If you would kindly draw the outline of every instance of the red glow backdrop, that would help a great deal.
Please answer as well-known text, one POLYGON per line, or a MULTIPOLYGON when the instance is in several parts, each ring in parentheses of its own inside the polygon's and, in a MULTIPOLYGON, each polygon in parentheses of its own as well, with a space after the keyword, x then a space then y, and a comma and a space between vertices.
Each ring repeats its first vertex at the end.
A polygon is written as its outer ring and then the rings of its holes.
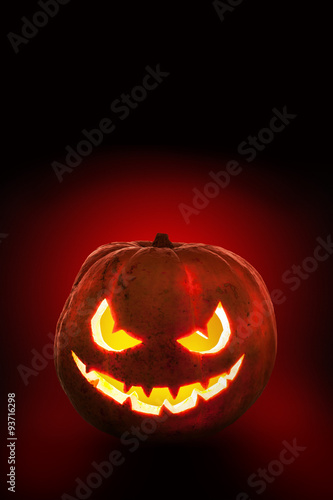
POLYGON ((266 487, 264 498, 316 498, 327 493, 332 427, 327 411, 326 395, 330 389, 325 345, 328 341, 329 323, 328 300, 325 293, 331 259, 319 263, 317 270, 301 281, 295 291, 282 279, 284 273, 314 253, 318 237, 326 239, 330 232, 325 219, 311 201, 315 194, 308 183, 299 194, 295 188, 297 181, 275 166, 242 164, 242 173, 229 179, 231 183, 186 223, 179 209, 180 202, 192 206, 193 187, 202 192, 206 183, 211 181, 209 173, 224 170, 230 158, 157 150, 131 150, 106 151, 86 161, 58 184, 56 176, 19 194, 11 214, 10 236, 1 246, 1 269, 7 293, 3 296, 2 320, 5 327, 7 387, 17 394, 18 478, 17 489, 27 498, 50 498, 49 491, 58 499, 65 492, 75 497, 76 476, 84 480, 93 469, 91 463, 105 460, 112 449, 121 449, 126 459, 91 497, 100 498, 109 491, 120 492, 127 476, 133 479, 126 492, 129 498, 135 491, 134 485, 152 473, 155 489, 167 471, 168 459, 173 461, 172 473, 174 485, 181 476, 180 468, 193 478, 200 474, 210 474, 216 492, 221 480, 225 486, 219 497, 227 500, 235 498, 242 490, 254 499, 259 495, 246 483, 249 476, 278 457, 285 440, 291 443, 294 439, 307 449, 266 487), (104 435, 85 422, 71 406, 57 379, 52 360, 24 386, 16 365, 31 366, 32 348, 40 353, 48 342, 77 273, 86 256, 100 245, 114 241, 153 240, 157 232, 167 233, 171 241, 199 242, 221 246, 241 255, 260 272, 269 290, 280 289, 286 299, 275 307, 278 329, 278 351, 276 363, 271 379, 259 400, 233 425, 203 442, 167 447, 141 447, 131 455, 117 439, 104 435), (193 450, 202 458, 194 460, 193 450), (160 460, 160 467, 156 463, 154 457, 160 460))

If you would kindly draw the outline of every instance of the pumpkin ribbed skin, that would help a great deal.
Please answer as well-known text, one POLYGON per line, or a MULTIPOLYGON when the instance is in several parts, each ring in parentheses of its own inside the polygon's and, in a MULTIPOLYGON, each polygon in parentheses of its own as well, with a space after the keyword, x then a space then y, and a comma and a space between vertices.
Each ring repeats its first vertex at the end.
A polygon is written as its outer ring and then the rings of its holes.
POLYGON ((241 257, 220 247, 202 244, 173 243, 161 236, 153 242, 143 241, 113 243, 101 246, 86 259, 76 279, 58 322, 55 343, 55 365, 61 384, 75 408, 90 423, 103 431, 118 436, 143 422, 149 415, 132 411, 129 400, 120 404, 98 390, 81 375, 73 359, 72 351, 91 369, 107 374, 125 383, 128 387, 138 385, 145 388, 166 387, 176 390, 181 386, 207 380, 211 377, 227 372, 244 353, 244 360, 236 377, 221 393, 206 402, 199 397, 196 407, 175 415, 163 408, 153 438, 188 436, 221 429, 241 416, 260 395, 270 376, 276 355, 276 326, 273 308, 267 288, 257 271, 241 257), (231 334, 228 344, 218 353, 205 355, 186 350, 176 340, 197 330, 204 330, 218 303, 222 303, 230 324, 231 334), (91 319, 103 299, 107 299, 118 327, 132 334, 143 343, 121 352, 106 351, 94 343, 91 331, 91 319), (244 324, 248 329, 244 334, 244 324))

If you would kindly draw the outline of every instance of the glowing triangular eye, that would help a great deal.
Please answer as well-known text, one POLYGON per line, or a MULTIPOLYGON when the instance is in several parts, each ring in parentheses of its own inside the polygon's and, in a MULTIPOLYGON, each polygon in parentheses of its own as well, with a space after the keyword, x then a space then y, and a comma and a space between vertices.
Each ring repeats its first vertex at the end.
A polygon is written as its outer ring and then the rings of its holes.
POLYGON ((207 332, 203 333, 199 331, 177 340, 184 347, 193 352, 197 352, 202 354, 215 353, 223 349, 227 343, 231 334, 229 322, 221 303, 220 301, 213 315, 207 325, 207 332))
POLYGON ((99 306, 91 321, 92 334, 95 342, 101 347, 109 351, 122 351, 133 347, 143 342, 140 340, 136 339, 123 330, 120 330, 113 332, 115 322, 113 318, 108 304, 106 299, 104 299, 99 306))

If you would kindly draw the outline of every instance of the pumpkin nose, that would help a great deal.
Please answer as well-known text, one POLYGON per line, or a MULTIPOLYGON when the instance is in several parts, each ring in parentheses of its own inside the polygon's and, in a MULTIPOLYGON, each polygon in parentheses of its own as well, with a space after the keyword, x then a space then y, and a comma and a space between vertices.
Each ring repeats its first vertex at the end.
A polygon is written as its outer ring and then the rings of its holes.
POLYGON ((202 377, 200 355, 186 351, 175 339, 165 338, 162 334, 160 338, 155 337, 146 340, 130 353, 130 349, 127 355, 121 361, 119 356, 118 372, 121 376, 126 378, 126 383, 134 385, 140 385, 147 388, 160 387, 176 387, 200 381, 202 377))

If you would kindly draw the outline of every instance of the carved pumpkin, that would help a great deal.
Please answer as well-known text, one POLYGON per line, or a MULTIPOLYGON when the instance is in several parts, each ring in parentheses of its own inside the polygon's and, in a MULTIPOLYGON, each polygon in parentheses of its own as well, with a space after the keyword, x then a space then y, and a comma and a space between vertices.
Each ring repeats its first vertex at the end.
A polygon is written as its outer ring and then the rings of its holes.
POLYGON ((154 242, 144 241, 108 244, 100 247, 88 257, 78 275, 58 322, 55 343, 55 364, 61 384, 77 411, 89 422, 101 430, 118 436, 151 417, 158 422, 154 437, 183 436, 218 430, 233 422, 248 409, 261 393, 271 374, 276 354, 276 323, 270 296, 262 279, 255 269, 242 258, 220 247, 202 244, 171 243, 166 235, 158 233, 154 242), (259 303, 265 311, 258 322, 256 315, 259 303))

